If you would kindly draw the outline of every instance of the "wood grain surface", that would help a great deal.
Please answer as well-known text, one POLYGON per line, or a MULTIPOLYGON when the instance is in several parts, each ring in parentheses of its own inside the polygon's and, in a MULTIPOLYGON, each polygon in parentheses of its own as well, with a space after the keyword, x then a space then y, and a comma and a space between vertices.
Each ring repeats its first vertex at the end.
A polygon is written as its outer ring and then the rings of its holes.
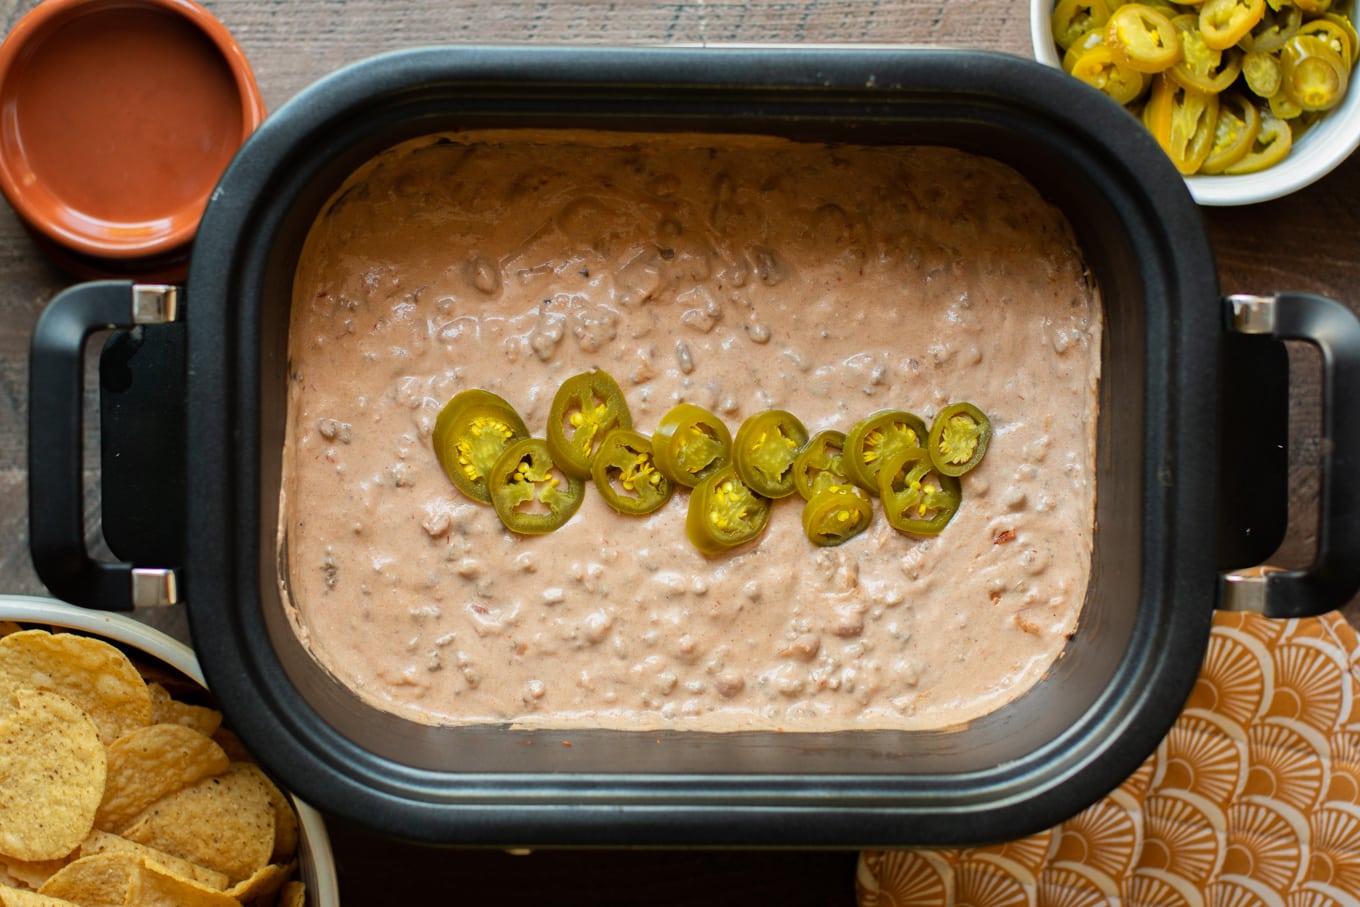
MULTIPOLYGON (((1030 56, 1028 4, 1017 0, 973 0, 947 3, 913 0, 560 0, 555 2, 520 0, 316 0, 220 0, 204 3, 230 28, 250 59, 268 107, 276 109, 309 83, 345 65, 377 53, 428 44, 708 44, 744 42, 842 43, 973 47, 1030 56)), ((449 904, 726 904, 853 905, 853 852, 683 851, 564 851, 518 856, 497 852, 432 850, 379 839, 339 824, 333 829, 343 896, 348 905, 392 904, 436 897, 449 904)), ((1336 297, 1355 307, 1360 300, 1360 158, 1353 158, 1320 182, 1283 200, 1241 209, 1205 209, 1204 218, 1216 252, 1224 292, 1310 291, 1336 297)), ((0 562, 0 590, 36 594, 44 592, 28 560, 26 491, 27 355, 31 327, 46 301, 72 280, 44 259, 7 206, 0 206, 0 562)), ((1288 567, 1307 564, 1314 546, 1319 378, 1316 357, 1298 350, 1290 405, 1298 418, 1291 446, 1291 531, 1276 561, 1288 567)), ((34 2, 0 2, 0 22, 7 31, 34 2)), ((147 620, 184 635, 183 614, 175 611, 149 614, 147 620)), ((98 501, 92 490, 88 506, 93 534, 98 501)), ((1355 624, 1360 601, 1346 609, 1355 624)))

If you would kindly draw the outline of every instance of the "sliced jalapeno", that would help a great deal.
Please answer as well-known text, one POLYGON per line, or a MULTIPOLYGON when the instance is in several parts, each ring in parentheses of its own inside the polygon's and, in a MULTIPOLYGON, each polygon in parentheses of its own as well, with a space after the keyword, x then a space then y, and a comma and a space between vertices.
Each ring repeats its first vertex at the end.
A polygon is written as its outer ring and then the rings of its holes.
POLYGON ((1106 0, 1058 0, 1050 19, 1050 31, 1056 43, 1065 50, 1089 31, 1102 28, 1110 17, 1110 7, 1106 0))
POLYGON ((941 532, 958 510, 961 500, 960 482, 957 478, 939 473, 925 448, 915 448, 898 452, 888 460, 879 474, 879 491, 886 519, 897 530, 916 535, 935 535, 941 532))
POLYGON ((1302 11, 1292 3, 1275 9, 1275 4, 1269 4, 1263 13, 1263 17, 1247 36, 1237 43, 1246 51, 1273 52, 1282 47, 1287 40, 1296 34, 1302 23, 1302 11))
POLYGON ((1266 5, 1265 0, 1208 0, 1199 7, 1199 28, 1206 44, 1213 49, 1224 50, 1236 44, 1250 33, 1263 17, 1266 5))
POLYGON ((1329 14, 1328 17, 1315 19, 1302 26, 1298 31, 1299 36, 1315 37, 1324 42, 1348 68, 1354 67, 1356 50, 1354 30, 1346 19, 1329 14))
POLYGON ((1219 103, 1218 96, 1184 87, 1163 74, 1154 78, 1153 88, 1142 115, 1144 123, 1179 171, 1186 175, 1196 173, 1213 148, 1219 103))
POLYGON ((795 488, 804 499, 809 499, 817 492, 829 486, 850 483, 844 462, 846 435, 838 430, 823 430, 812 437, 796 457, 793 467, 793 479, 795 488))
POLYGON ((1348 85, 1349 67, 1325 40, 1319 37, 1300 34, 1289 40, 1281 52, 1281 88, 1295 104, 1304 111, 1318 111, 1330 109, 1340 103, 1348 85))
POLYGON ((1158 11, 1141 3, 1127 3, 1113 10, 1105 28, 1105 41, 1115 60, 1139 72, 1150 73, 1160 72, 1174 65, 1181 58, 1182 48, 1178 31, 1170 19, 1158 11))
POLYGON ((693 487, 730 461, 732 440, 730 432, 722 420, 708 410, 693 404, 681 403, 669 410, 661 419, 652 437, 653 456, 658 469, 673 482, 684 487, 693 487))
POLYGON ((944 407, 932 421, 927 449, 932 463, 944 475, 952 477, 960 476, 972 470, 984 457, 992 435, 991 420, 972 403, 962 402, 944 407))
POLYGON ((644 515, 655 511, 665 504, 674 491, 674 483, 657 469, 651 439, 631 429, 616 429, 606 435, 596 454, 592 467, 592 478, 597 489, 606 503, 617 512, 628 515, 644 515))
POLYGON ((1166 73, 1184 88, 1208 94, 1216 94, 1225 90, 1237 79, 1242 67, 1241 54, 1238 50, 1224 51, 1209 47, 1198 27, 1198 18, 1190 14, 1175 17, 1172 21, 1178 33, 1183 55, 1166 73))
POLYGON ((1244 55, 1242 63, 1242 74, 1247 87, 1257 96, 1267 99, 1274 97, 1281 87, 1282 75, 1279 58, 1275 54, 1253 49, 1244 55))
POLYGON ((912 413, 901 410, 882 410, 858 422, 847 434, 844 451, 844 461, 847 475, 852 481, 871 493, 877 493, 879 472, 887 461, 903 450, 921 448, 926 442, 928 430, 924 420, 912 413))
POLYGON ((606 371, 595 369, 570 377, 560 386, 552 402, 547 424, 546 439, 554 460, 564 472, 581 479, 590 479, 593 459, 605 436, 614 428, 632 428, 631 414, 619 385, 606 371))
POLYGON ((817 546, 834 546, 839 545, 860 534, 871 524, 873 512, 872 500, 864 489, 852 484, 832 484, 821 488, 806 501, 802 515, 803 528, 808 539, 817 546))
POLYGON ((1292 129, 1287 121, 1275 115, 1273 111, 1260 111, 1261 124, 1254 142, 1247 154, 1236 163, 1226 168, 1224 172, 1233 175, 1257 172, 1277 163, 1287 155, 1292 145, 1292 129))
POLYGON ((707 555, 716 555, 755 539, 763 532, 768 524, 772 501, 753 490, 745 483, 732 465, 728 465, 703 480, 692 491, 688 505, 686 524, 687 536, 698 550, 707 555))
POLYGON ((1081 54, 1075 62, 1071 71, 1072 75, 1104 93, 1120 104, 1127 104, 1137 99, 1147 86, 1147 76, 1116 60, 1108 46, 1102 43, 1081 54))
POLYGON ((1235 89, 1225 95, 1220 104, 1213 148, 1201 166, 1200 173, 1219 174, 1241 161, 1252 148, 1260 129, 1260 115, 1254 103, 1235 89))
POLYGON ((1323 20, 1332 24, 1341 32, 1345 34, 1350 53, 1348 57, 1349 65, 1353 68, 1360 57, 1360 35, 1351 21, 1347 16, 1333 12, 1328 12, 1323 15, 1323 20))
POLYGON ((491 501, 503 524, 512 531, 523 534, 542 534, 554 531, 566 523, 579 508, 584 498, 584 480, 563 471, 556 465, 546 442, 542 439, 530 437, 520 440, 509 446, 491 468, 488 478, 491 501))
POLYGON ((1092 29, 1081 37, 1063 52, 1062 67, 1067 73, 1071 74, 1078 59, 1089 49, 1105 44, 1104 29, 1092 29))
POLYGON ((471 499, 484 504, 492 504, 492 499, 487 484, 487 477, 492 467, 510 445, 530 436, 522 418, 508 402, 493 393, 478 389, 469 389, 457 394, 447 402, 438 415, 431 437, 432 446, 444 472, 461 492, 471 499))
POLYGON ((798 454, 807 442, 809 435, 802 422, 793 414, 783 410, 772 409, 748 417, 739 428, 733 443, 732 462, 741 479, 756 493, 767 498, 783 498, 795 492, 793 464, 798 454))

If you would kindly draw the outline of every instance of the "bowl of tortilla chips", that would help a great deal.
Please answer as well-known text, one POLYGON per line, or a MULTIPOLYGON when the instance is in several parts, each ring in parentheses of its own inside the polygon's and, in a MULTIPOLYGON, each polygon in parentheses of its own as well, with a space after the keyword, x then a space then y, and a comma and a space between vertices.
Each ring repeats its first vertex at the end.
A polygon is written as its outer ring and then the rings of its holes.
POLYGON ((126 615, 89 611, 39 597, 0 596, 0 907, 185 904, 202 907, 333 907, 339 903, 333 854, 320 814, 280 790, 221 722, 190 647, 126 615))

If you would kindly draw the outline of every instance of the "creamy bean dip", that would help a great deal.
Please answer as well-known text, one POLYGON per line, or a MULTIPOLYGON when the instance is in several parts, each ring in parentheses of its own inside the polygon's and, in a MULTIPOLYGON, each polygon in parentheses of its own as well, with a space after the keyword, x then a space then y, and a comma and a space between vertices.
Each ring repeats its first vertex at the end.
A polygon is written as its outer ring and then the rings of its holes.
POLYGON ((297 270, 290 333, 290 387, 280 539, 287 553, 283 584, 296 632, 321 664, 368 703, 419 722, 577 728, 813 731, 944 727, 991 712, 1035 684, 1078 627, 1091 562, 1101 311, 1068 223, 1027 181, 1002 164, 956 150, 930 147, 831 147, 765 138, 500 131, 431 136, 385 152, 356 173, 329 202, 312 228, 297 270), (532 538, 506 531, 491 507, 464 499, 441 470, 429 440, 438 411, 459 390, 482 387, 509 400, 540 437, 558 384, 594 366, 612 373, 624 390, 637 429, 647 434, 676 402, 692 402, 719 414, 734 432, 745 417, 771 407, 793 411, 814 434, 892 407, 930 418, 949 402, 970 401, 990 416, 996 431, 983 464, 962 478, 963 506, 940 536, 922 540, 893 530, 878 511, 871 529, 839 547, 815 548, 802 533, 800 497, 778 500, 762 538, 721 556, 704 557, 685 538, 686 490, 648 518, 616 515, 593 490, 565 528, 532 538))

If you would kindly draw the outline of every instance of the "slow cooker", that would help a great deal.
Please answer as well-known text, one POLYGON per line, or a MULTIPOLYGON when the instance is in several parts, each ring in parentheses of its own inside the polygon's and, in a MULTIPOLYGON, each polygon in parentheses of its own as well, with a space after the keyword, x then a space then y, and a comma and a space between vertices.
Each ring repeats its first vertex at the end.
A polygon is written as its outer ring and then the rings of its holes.
POLYGON ((1360 422, 1351 404, 1360 382, 1360 324, 1335 301, 1300 293, 1220 298, 1211 248, 1194 201, 1156 144, 1122 108, 1064 74, 1019 58, 971 51, 859 47, 583 48, 446 47, 409 50, 355 64, 312 86, 270 117, 239 152, 209 200, 182 287, 106 282, 78 285, 51 302, 35 331, 31 369, 31 548, 40 576, 57 597, 98 609, 184 602, 202 668, 231 725, 286 786, 317 807, 394 837, 444 844, 515 846, 754 846, 883 847, 970 844, 1012 838, 1057 824, 1114 788, 1158 745, 1196 681, 1215 606, 1293 617, 1339 608, 1360 586, 1360 422), (1100 292, 1105 315, 1098 437, 1097 523, 1088 595, 1079 629, 1045 679, 1011 704, 969 724, 937 730, 822 733, 559 731, 420 725, 370 707, 320 669, 292 632, 281 599, 277 532, 292 274, 305 236, 327 197, 361 164, 397 142, 447 129, 486 127, 768 134, 806 142, 954 146, 1015 167, 1069 218, 1100 292), (1261 568, 1284 533, 1288 363, 1283 341, 1298 338, 1320 346, 1326 370, 1319 556, 1306 571, 1261 568), (109 329, 100 365, 103 527, 109 553, 92 554, 84 541, 82 349, 88 336, 109 329))

